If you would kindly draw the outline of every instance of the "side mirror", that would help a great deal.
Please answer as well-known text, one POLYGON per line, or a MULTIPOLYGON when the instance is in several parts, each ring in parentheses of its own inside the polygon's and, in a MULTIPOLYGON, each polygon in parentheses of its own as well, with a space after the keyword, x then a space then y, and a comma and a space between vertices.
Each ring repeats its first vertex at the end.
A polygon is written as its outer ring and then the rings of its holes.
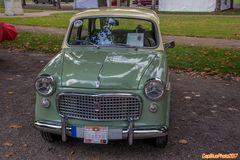
POLYGON ((174 48, 175 48, 175 42, 173 41, 167 43, 165 43, 164 46, 165 49, 174 48))

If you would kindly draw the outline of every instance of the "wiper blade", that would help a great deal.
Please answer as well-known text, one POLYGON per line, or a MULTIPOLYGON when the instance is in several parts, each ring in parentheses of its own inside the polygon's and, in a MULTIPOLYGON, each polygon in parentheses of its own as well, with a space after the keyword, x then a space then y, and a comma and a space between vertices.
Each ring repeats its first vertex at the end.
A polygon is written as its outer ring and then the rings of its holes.
POLYGON ((132 46, 128 44, 122 43, 114 43, 114 45, 119 46, 124 46, 134 48, 138 48, 136 46, 132 46))
POLYGON ((84 42, 92 45, 96 47, 96 48, 100 48, 100 46, 94 43, 87 40, 77 40, 77 42, 84 42))

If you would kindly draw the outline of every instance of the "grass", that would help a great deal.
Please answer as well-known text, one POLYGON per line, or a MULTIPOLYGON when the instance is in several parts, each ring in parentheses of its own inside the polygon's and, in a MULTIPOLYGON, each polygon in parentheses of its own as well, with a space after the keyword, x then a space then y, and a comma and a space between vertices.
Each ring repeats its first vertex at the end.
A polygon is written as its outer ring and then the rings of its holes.
POLYGON ((222 12, 176 12, 160 11, 155 11, 159 14, 163 14, 176 15, 240 15, 240 10, 239 8, 235 8, 235 9, 220 11, 222 12))
POLYGON ((19 34, 15 41, 6 41, 2 43, 0 43, 0 48, 21 49, 19 50, 30 51, 34 51, 46 53, 52 53, 54 54, 61 50, 60 49, 64 36, 60 35, 47 34, 33 33, 24 32, 19 34))
MULTIPOLYGON (((160 16, 160 25, 162 33, 166 35, 190 36, 193 37, 208 37, 228 39, 240 39, 240 28, 239 30, 240 22, 240 17, 236 16, 237 17, 219 16, 192 16, 160 16)), ((0 18, 0 21, 2 21, 18 25, 26 25, 39 26, 52 27, 65 28, 69 25, 69 20, 74 13, 74 12, 71 13, 55 14, 45 17, 40 17, 42 18, 37 17, 13 18, 0 18)), ((126 26, 129 25, 126 21, 126 26)))
POLYGON ((65 28, 67 27, 69 23, 69 19, 71 18, 74 13, 73 12, 71 13, 55 14, 49 15, 51 16, 41 17, 21 17, 19 18, 15 17, 0 18, 0 21, 6 22, 18 25, 26 25, 37 26, 52 27, 65 28))
POLYGON ((240 0, 234 0, 235 5, 236 4, 240 4, 240 0))
MULTIPOLYGON (((240 75, 240 49, 219 49, 206 47, 194 46, 178 46, 174 49, 168 49, 168 56, 169 64, 171 68, 184 69, 190 69, 194 70, 199 71, 211 72, 215 74, 229 74, 233 75, 238 76, 240 75)), ((9 41, 1 43, 0 48, 6 48, 19 49, 29 51, 34 51, 55 54, 59 52, 64 37, 59 35, 46 34, 32 33, 20 33, 18 37, 15 41, 9 41)))
POLYGON ((196 46, 187 46, 181 45, 174 48, 176 49, 169 50, 168 55, 169 64, 171 68, 180 69, 191 69, 197 71, 201 71, 210 72, 214 74, 229 74, 233 75, 238 76, 240 75, 240 49, 223 49, 206 47, 196 46))
POLYGON ((240 39, 240 17, 215 16, 164 16, 160 17, 160 25, 162 33, 166 35, 176 35, 183 36, 202 37, 211 37, 215 38, 234 39, 240 39))
MULTIPOLYGON (((42 10, 30 9, 23 9, 25 13, 31 13, 38 12, 42 12, 42 10)), ((3 7, 0 6, 0 13, 4 13, 4 11, 5 11, 3 7)))

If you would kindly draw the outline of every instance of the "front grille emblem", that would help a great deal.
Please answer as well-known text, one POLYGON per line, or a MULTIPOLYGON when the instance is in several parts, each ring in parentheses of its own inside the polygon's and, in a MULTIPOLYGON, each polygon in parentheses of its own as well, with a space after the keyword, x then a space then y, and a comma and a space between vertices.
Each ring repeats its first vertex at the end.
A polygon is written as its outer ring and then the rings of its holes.
POLYGON ((101 108, 101 104, 98 102, 94 102, 94 111, 99 112, 101 108))

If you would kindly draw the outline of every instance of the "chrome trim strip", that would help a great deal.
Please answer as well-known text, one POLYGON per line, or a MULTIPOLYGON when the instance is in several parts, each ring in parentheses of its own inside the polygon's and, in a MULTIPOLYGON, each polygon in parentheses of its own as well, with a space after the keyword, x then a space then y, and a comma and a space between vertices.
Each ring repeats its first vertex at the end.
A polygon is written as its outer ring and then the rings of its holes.
MULTIPOLYGON (((143 108, 143 102, 141 97, 135 94, 125 93, 113 93, 115 92, 109 93, 81 93, 65 92, 61 92, 63 93, 59 93, 56 97, 57 97, 56 100, 56 105, 57 111, 61 117, 64 115, 60 114, 58 100, 59 100, 61 95, 78 95, 82 96, 87 95, 95 97, 102 97, 106 96, 119 97, 133 97, 138 99, 140 103, 140 108, 139 112, 140 112, 139 116, 136 118, 134 118, 134 120, 138 120, 141 117, 143 108)), ((110 119, 108 120, 89 119, 80 119, 82 120, 99 121, 119 121, 119 119, 115 120, 110 119)), ((72 119, 78 119, 78 120, 81 118, 68 117, 72 119)))
POLYGON ((66 142, 67 140, 67 131, 66 127, 67 123, 67 117, 66 116, 62 116, 61 119, 61 137, 63 142, 66 142))
MULTIPOLYGON (((168 135, 168 131, 166 127, 162 127, 161 129, 134 129, 133 133, 134 135, 134 139, 140 139, 151 138, 164 136, 168 135)), ((37 121, 34 123, 34 127, 38 130, 47 132, 61 135, 61 124, 50 124, 42 122, 37 121)), ((121 139, 128 139, 128 133, 129 133, 128 129, 121 129, 122 131, 122 138, 118 138, 121 139)), ((71 129, 70 127, 66 127, 66 131, 71 131, 71 129)), ((116 139, 115 137, 114 139, 116 139)))
POLYGON ((129 120, 128 131, 128 144, 131 145, 133 144, 134 134, 134 122, 133 118, 129 118, 128 122, 129 120))
POLYGON ((169 81, 166 85, 166 91, 170 91, 171 89, 171 83, 169 81))

